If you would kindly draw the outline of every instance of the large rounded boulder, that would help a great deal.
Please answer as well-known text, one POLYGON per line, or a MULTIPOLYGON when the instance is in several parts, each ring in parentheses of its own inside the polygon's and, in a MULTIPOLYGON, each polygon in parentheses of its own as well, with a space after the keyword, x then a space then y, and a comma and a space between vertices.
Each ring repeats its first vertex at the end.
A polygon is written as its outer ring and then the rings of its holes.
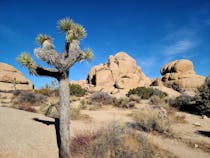
POLYGON ((149 86, 150 82, 151 82, 149 78, 145 76, 141 70, 137 65, 135 60, 126 53, 124 52, 119 52, 114 56, 110 56, 107 62, 108 63, 97 65, 99 66, 94 66, 90 71, 88 75, 88 83, 96 86, 97 87, 103 87, 106 89, 112 89, 113 91, 113 88, 118 89, 127 89, 134 88, 140 86, 149 86))
POLYGON ((162 77, 158 79, 156 79, 153 83, 153 85, 163 85, 171 88, 171 87, 175 89, 182 89, 186 90, 193 89, 200 87, 204 82, 205 81, 205 77, 198 75, 195 73, 193 64, 190 60, 182 59, 180 60, 176 60, 169 63, 162 67, 160 71, 162 75, 162 77))
POLYGON ((27 78, 26 79, 22 73, 12 66, 5 63, 0 63, 0 91, 20 90, 31 90, 33 89, 33 85, 27 78))

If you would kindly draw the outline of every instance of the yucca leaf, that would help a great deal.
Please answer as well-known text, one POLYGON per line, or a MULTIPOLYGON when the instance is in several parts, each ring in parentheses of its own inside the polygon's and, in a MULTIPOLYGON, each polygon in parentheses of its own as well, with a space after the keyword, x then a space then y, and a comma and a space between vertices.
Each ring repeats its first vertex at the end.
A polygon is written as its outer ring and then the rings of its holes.
POLYGON ((93 52, 92 51, 90 48, 89 48, 85 49, 84 53, 85 51, 84 55, 85 59, 89 62, 93 60, 94 56, 93 52))
POLYGON ((77 35, 77 38, 80 39, 85 38, 87 34, 86 35, 86 30, 85 29, 82 25, 76 24, 76 30, 75 31, 77 35))
POLYGON ((47 41, 52 42, 52 38, 49 36, 45 34, 39 34, 36 39, 36 41, 37 43, 42 45, 44 42, 44 41, 49 40, 47 41))
POLYGON ((22 65, 22 66, 29 67, 33 62, 33 60, 29 53, 25 52, 22 52, 24 53, 20 53, 22 54, 16 58, 18 59, 16 59, 18 63, 22 65))
POLYGON ((72 27, 74 23, 72 19, 68 18, 64 18, 58 21, 58 26, 57 26, 59 30, 61 30, 63 32, 67 32, 72 29, 72 27))
POLYGON ((81 25, 76 23, 72 20, 69 18, 63 18, 65 19, 61 19, 58 23, 58 29, 61 30, 61 31, 66 33, 66 38, 67 42, 72 42, 72 40, 79 40, 86 37, 86 32, 85 28, 81 25))

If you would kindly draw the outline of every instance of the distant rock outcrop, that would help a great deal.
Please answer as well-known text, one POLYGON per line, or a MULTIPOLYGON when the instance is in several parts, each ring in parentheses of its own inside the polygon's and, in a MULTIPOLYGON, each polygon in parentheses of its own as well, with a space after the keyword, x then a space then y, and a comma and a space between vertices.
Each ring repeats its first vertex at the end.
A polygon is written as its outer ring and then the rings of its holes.
POLYGON ((141 70, 136 64, 136 61, 127 54, 124 52, 119 52, 114 56, 110 56, 107 63, 98 65, 99 66, 94 66, 90 71, 88 75, 88 80, 87 78, 88 84, 89 84, 95 85, 99 90, 101 88, 108 92, 115 93, 118 91, 116 90, 125 89, 129 89, 134 88, 140 86, 147 86, 151 83, 150 79, 145 76, 141 70))
POLYGON ((169 63, 162 67, 161 71, 162 77, 155 80, 152 84, 152 85, 156 85, 159 86, 163 85, 170 88, 177 89, 182 89, 187 90, 197 88, 201 86, 204 82, 205 81, 205 77, 197 75, 195 73, 193 64, 190 60, 182 59, 180 60, 176 60, 169 63))
POLYGON ((0 91, 8 91, 17 89, 18 90, 32 90, 33 88, 33 84, 27 79, 26 79, 22 73, 10 65, 4 63, 0 63, 0 91))

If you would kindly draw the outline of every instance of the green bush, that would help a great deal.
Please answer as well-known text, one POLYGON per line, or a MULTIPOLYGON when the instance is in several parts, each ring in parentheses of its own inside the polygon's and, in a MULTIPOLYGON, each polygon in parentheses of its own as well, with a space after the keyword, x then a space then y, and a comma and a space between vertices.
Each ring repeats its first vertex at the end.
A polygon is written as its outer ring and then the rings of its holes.
POLYGON ((70 91, 70 95, 73 95, 79 97, 84 96, 86 94, 87 90, 81 87, 80 85, 76 84, 69 84, 70 91))
POLYGON ((199 88, 198 87, 198 91, 195 97, 194 98, 194 99, 196 103, 195 108, 198 114, 202 115, 206 115, 210 117, 210 77, 207 77, 204 84, 199 88))
POLYGON ((185 94, 181 95, 175 98, 176 99, 171 99, 170 98, 169 103, 171 106, 180 110, 182 110, 188 107, 192 107, 194 106, 193 103, 194 98, 185 94))
POLYGON ((172 100, 169 101, 170 105, 182 111, 184 111, 195 114, 200 115, 205 115, 209 117, 210 117, 210 78, 208 77, 207 77, 204 84, 199 88, 195 96, 193 97, 185 95, 178 96, 178 97, 172 100))
POLYGON ((167 93, 161 91, 157 89, 151 88, 142 87, 138 87, 130 90, 129 91, 126 95, 129 97, 131 95, 136 95, 140 96, 141 99, 148 99, 153 96, 155 95, 161 97, 159 98, 163 98, 167 96, 167 93))

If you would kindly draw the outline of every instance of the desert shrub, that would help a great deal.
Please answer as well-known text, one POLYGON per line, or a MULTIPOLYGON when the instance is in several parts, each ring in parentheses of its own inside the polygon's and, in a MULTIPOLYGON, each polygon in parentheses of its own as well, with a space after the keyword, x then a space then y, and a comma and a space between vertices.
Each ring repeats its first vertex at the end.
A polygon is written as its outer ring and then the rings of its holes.
POLYGON ((73 137, 71 141, 70 148, 73 156, 80 157, 84 157, 81 155, 85 155, 85 154, 87 151, 87 149, 92 140, 94 140, 96 136, 95 135, 96 133, 90 131, 86 131, 83 133, 79 133, 78 135, 78 133, 74 136, 73 137))
POLYGON ((112 96, 105 92, 96 92, 91 95, 91 100, 93 103, 97 103, 97 102, 105 105, 110 104, 114 103, 113 102, 113 97, 112 96))
POLYGON ((192 103, 194 98, 190 96, 183 94, 185 95, 181 95, 177 97, 174 99, 169 100, 169 103, 171 106, 180 110, 185 108, 189 106, 193 106, 192 104, 194 103, 192 103))
POLYGON ((139 95, 133 95, 133 94, 129 96, 129 100, 132 101, 136 101, 134 102, 140 103, 141 101, 141 97, 137 96, 139 95))
POLYGON ((58 96, 59 93, 57 92, 59 91, 57 86, 57 82, 55 79, 53 82, 52 80, 50 84, 45 84, 45 86, 39 89, 34 90, 35 93, 40 94, 47 96, 58 96))
POLYGON ((149 99, 150 97, 155 95, 161 97, 159 98, 163 98, 168 95, 167 94, 167 93, 161 91, 157 89, 151 88, 142 87, 138 87, 130 90, 129 91, 126 95, 129 97, 131 95, 137 95, 142 99, 149 99))
POLYGON ((29 103, 30 105, 35 106, 42 103, 46 100, 46 97, 45 96, 41 94, 37 94, 33 92, 23 91, 24 92, 20 92, 16 98, 15 101, 16 104, 29 103))
POLYGON ((114 106, 122 108, 133 108, 135 105, 135 101, 131 101, 130 98, 126 97, 122 97, 118 99, 119 98, 116 98, 114 100, 114 104, 113 102, 114 106))
POLYGON ((139 111, 134 113, 133 112, 132 116, 135 122, 131 125, 136 129, 141 130, 149 132, 155 131, 163 134, 170 135, 171 133, 170 122, 167 116, 161 111, 139 111))
POLYGON ((91 117, 89 115, 85 114, 81 114, 81 107, 79 106, 77 107, 71 107, 70 110, 70 119, 73 120, 78 120, 91 121, 91 117))
POLYGON ((184 95, 179 96, 174 99, 170 100, 169 99, 169 104, 173 107, 181 111, 183 111, 191 113, 200 115, 201 114, 197 108, 197 106, 200 106, 199 105, 199 104, 197 105, 196 101, 195 102, 195 97, 189 96, 184 94, 184 95))
POLYGON ((80 105, 81 109, 86 109, 87 108, 86 104, 87 104, 85 100, 83 99, 81 100, 80 101, 80 105))
POLYGON ((119 124, 115 122, 116 123, 112 123, 107 127, 100 129, 93 134, 88 132, 85 133, 85 134, 74 137, 72 140, 71 148, 73 157, 74 156, 88 158, 138 158, 149 158, 154 157, 155 154, 151 146, 147 141, 145 137, 138 133, 133 132, 135 131, 130 130, 124 126, 120 126, 119 124), (75 147, 78 146, 78 148, 75 147))
POLYGON ((15 108, 19 108, 17 109, 26 111, 31 112, 37 113, 35 112, 37 112, 35 108, 31 106, 29 106, 31 105, 27 103, 23 103, 19 105, 15 108))
POLYGON ((72 95, 80 97, 85 95, 87 91, 87 90, 81 87, 80 85, 76 84, 69 84, 70 91, 70 95, 72 95))
POLYGON ((80 115, 81 115, 80 110, 81 112, 81 108, 79 107, 71 107, 70 110, 70 116, 72 120, 76 120, 79 119, 80 115))
POLYGON ((210 117, 210 77, 207 77, 204 84, 199 88, 198 89, 196 96, 194 97, 195 103, 196 101, 195 105, 195 109, 196 113, 197 113, 201 115, 206 115, 210 117))
POLYGON ((164 99, 163 99, 158 96, 154 95, 155 96, 150 97, 150 99, 149 99, 151 104, 158 105, 164 104, 165 103, 164 99))
POLYGON ((58 96, 58 88, 57 90, 53 90, 46 88, 39 88, 41 89, 37 89, 33 91, 37 94, 41 94, 47 96, 54 96, 52 95, 57 96, 58 96))
POLYGON ((206 116, 210 117, 210 78, 208 77, 207 77, 204 84, 200 87, 199 87, 195 96, 193 97, 185 95, 182 95, 174 99, 169 101, 169 104, 174 107, 175 107, 180 110, 199 115, 208 115, 206 116))

